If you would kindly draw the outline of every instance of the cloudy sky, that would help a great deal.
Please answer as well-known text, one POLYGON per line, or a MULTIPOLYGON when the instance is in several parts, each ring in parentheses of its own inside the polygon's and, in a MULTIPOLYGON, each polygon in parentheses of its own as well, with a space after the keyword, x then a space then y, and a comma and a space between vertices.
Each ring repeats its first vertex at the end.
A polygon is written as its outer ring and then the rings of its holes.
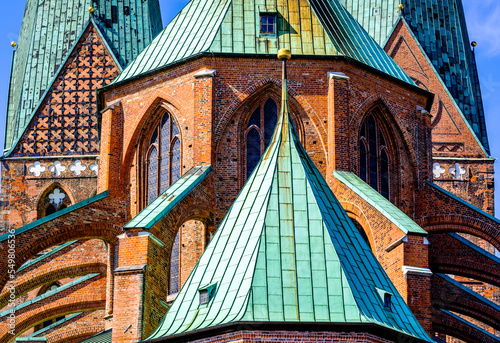
MULTIPOLYGON (((500 72, 500 16, 500 1, 496 0, 463 0, 468 26, 470 39, 477 42, 476 55, 486 113, 487 124, 492 155, 500 159, 500 134, 497 134, 500 129, 500 72)), ((25 0, 15 0, 4 4, 3 10, 0 15, 0 124, 0 146, 3 147, 3 142, 8 85, 12 53, 10 42, 18 38, 24 10, 25 0)), ((159 0, 161 4, 164 24, 168 23, 189 0, 159 0)), ((497 202, 497 213, 500 213, 500 198, 497 202)), ((500 171, 500 162, 496 162, 496 169, 500 171)))

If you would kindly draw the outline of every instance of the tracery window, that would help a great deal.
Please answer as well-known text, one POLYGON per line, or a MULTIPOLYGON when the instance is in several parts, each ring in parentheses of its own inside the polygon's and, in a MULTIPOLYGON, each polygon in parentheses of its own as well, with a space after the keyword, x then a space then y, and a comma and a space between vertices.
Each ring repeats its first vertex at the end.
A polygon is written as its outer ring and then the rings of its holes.
POLYGON ((248 179, 252 172, 259 162, 261 156, 269 145, 271 141, 274 130, 277 124, 278 116, 278 106, 274 99, 270 98, 262 102, 254 111, 250 117, 245 131, 246 163, 246 178, 248 179))
POLYGON ((156 125, 150 137, 149 145, 146 164, 147 176, 147 205, 154 200, 161 194, 174 182, 180 177, 181 169, 181 144, 178 126, 173 118, 169 113, 165 113, 156 125))
POLYGON ((369 184, 373 188, 386 198, 390 199, 390 155, 386 140, 380 126, 371 114, 365 118, 361 128, 359 141, 360 159, 360 178, 369 184))
MULTIPOLYGON (((147 174, 146 189, 146 201, 149 205, 174 182, 181 177, 181 145, 179 128, 173 117, 169 113, 165 113, 159 121, 155 125, 149 141, 149 146, 147 150, 146 167, 147 174)), ((178 292, 180 265, 180 259, 179 255, 180 247, 180 229, 174 241, 170 262, 170 271, 169 294, 173 294, 178 292)))

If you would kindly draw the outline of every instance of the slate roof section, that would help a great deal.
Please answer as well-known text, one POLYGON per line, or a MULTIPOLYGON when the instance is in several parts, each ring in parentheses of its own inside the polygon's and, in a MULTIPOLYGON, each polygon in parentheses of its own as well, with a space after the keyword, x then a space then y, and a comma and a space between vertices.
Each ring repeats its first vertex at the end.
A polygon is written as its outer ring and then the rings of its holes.
POLYGON ((279 49, 286 48, 291 50, 293 55, 344 56, 354 59, 413 85, 413 82, 342 6, 335 0, 255 0, 251 2, 240 0, 191 0, 186 6, 144 51, 115 80, 114 84, 137 77, 202 54, 222 54, 275 55, 279 49), (278 32, 275 38, 260 34, 260 14, 263 12, 277 13, 278 32))
POLYGON ((174 183, 150 204, 128 223, 124 227, 124 229, 137 228, 141 228, 150 229, 198 185, 212 172, 212 168, 210 165, 204 166, 193 167, 174 183))
POLYGON ((158 341, 171 336, 236 323, 351 323, 376 325, 413 338, 419 342, 432 342, 418 322, 345 212, 301 144, 289 118, 287 82, 284 78, 282 112, 271 143, 232 206, 157 330, 147 339, 158 341), (200 290, 215 288, 215 293, 206 305, 200 303, 200 290), (384 293, 392 294, 391 310, 384 309, 384 293))
POLYGON ((161 17, 158 0, 131 0, 127 3, 116 0, 40 0, 27 0, 26 6, 17 49, 14 59, 9 88, 5 148, 9 148, 18 137, 32 113, 39 103, 41 97, 50 85, 49 84, 65 59, 90 18, 89 7, 93 6, 96 11, 92 14, 96 21, 107 42, 123 68, 132 61, 153 39, 162 29, 161 17))
POLYGON ((400 16, 398 5, 402 3, 405 7, 402 14, 441 78, 487 152, 489 153, 489 145, 487 133, 481 92, 474 53, 471 49, 462 0, 339 0, 356 19, 380 45, 384 47, 400 16))
POLYGON ((342 171, 334 171, 333 176, 370 204, 372 206, 400 229, 404 234, 425 235, 429 234, 403 212, 398 208, 356 175, 354 173, 342 171))

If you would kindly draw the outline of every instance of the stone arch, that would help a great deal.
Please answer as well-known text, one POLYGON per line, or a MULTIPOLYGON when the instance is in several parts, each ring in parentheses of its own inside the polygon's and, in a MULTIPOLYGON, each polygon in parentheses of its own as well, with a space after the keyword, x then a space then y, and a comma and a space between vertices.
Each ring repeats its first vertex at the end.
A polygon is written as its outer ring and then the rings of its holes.
POLYGON ((163 97, 157 97, 144 113, 133 134, 128 148, 124 155, 124 162, 126 173, 126 178, 129 179, 132 172, 137 174, 136 180, 139 180, 135 186, 137 197, 136 201, 137 205, 137 212, 145 207, 145 190, 146 186, 145 183, 147 179, 144 161, 147 159, 147 151, 149 147, 148 140, 156 125, 167 112, 170 115, 177 126, 179 131, 180 151, 181 161, 180 172, 181 176, 183 172, 182 163, 182 159, 184 152, 184 145, 183 132, 181 122, 181 112, 177 106, 163 97), (134 172, 131 168, 135 168, 134 172))
MULTIPOLYGON (((371 113, 379 123, 392 152, 394 160, 393 166, 394 170, 390 173, 394 178, 393 185, 396 185, 393 196, 393 202, 398 204, 401 198, 400 187, 402 180, 399 170, 405 157, 409 160, 410 167, 405 170, 410 173, 414 181, 417 177, 416 172, 417 168, 416 157, 412 151, 400 127, 391 111, 387 100, 382 96, 378 95, 374 95, 365 100, 355 111, 349 123, 349 127, 353 128, 350 137, 351 151, 358 157, 358 137, 360 136, 361 126, 367 116, 371 113)), ((352 159, 351 169, 359 175, 357 165, 359 159, 352 159)))
POLYGON ((68 207, 76 203, 75 198, 69 187, 59 182, 51 182, 38 194, 36 202, 37 206, 37 218, 39 219, 45 217, 46 213, 45 213, 47 208, 50 204, 48 197, 51 192, 55 189, 58 188, 62 189, 67 196, 63 201, 59 207, 60 208, 63 206, 68 207))
POLYGON ((491 224, 476 217, 454 214, 443 214, 441 215, 430 216, 416 220, 416 223, 429 233, 452 233, 454 232, 467 234, 481 238, 493 245, 496 249, 500 251, 500 231, 498 227, 491 224))
POLYGON ((352 203, 346 202, 341 202, 341 205, 344 209, 348 215, 351 220, 353 220, 354 224, 358 229, 362 228, 363 232, 361 235, 365 235, 369 242, 369 246, 375 255, 377 251, 377 245, 374 239, 374 236, 370 225, 366 217, 361 209, 352 203), (359 227, 355 224, 358 223, 359 227))

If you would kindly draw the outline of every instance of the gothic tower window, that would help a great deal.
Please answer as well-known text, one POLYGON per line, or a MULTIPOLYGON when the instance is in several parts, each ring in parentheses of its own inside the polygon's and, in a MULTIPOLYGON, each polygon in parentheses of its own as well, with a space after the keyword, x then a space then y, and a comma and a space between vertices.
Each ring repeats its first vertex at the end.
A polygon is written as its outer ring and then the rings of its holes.
POLYGON ((165 113, 156 125, 150 137, 146 163, 147 177, 147 205, 154 200, 170 186, 174 182, 180 177, 181 170, 180 143, 180 138, 178 126, 173 118, 169 113, 165 113))
POLYGON ((386 198, 390 199, 390 155, 386 140, 380 126, 375 119, 373 115, 369 114, 365 119, 361 128, 359 141, 360 161, 359 168, 360 174, 360 178, 386 198))
MULTIPOLYGON (((247 122, 244 126, 243 144, 242 148, 245 162, 244 163, 244 179, 248 179, 258 163, 262 155, 270 144, 278 121, 278 114, 280 110, 279 103, 269 96, 262 100, 253 111, 247 122)), ((290 120, 296 129, 298 129, 295 122, 293 112, 290 120)))

